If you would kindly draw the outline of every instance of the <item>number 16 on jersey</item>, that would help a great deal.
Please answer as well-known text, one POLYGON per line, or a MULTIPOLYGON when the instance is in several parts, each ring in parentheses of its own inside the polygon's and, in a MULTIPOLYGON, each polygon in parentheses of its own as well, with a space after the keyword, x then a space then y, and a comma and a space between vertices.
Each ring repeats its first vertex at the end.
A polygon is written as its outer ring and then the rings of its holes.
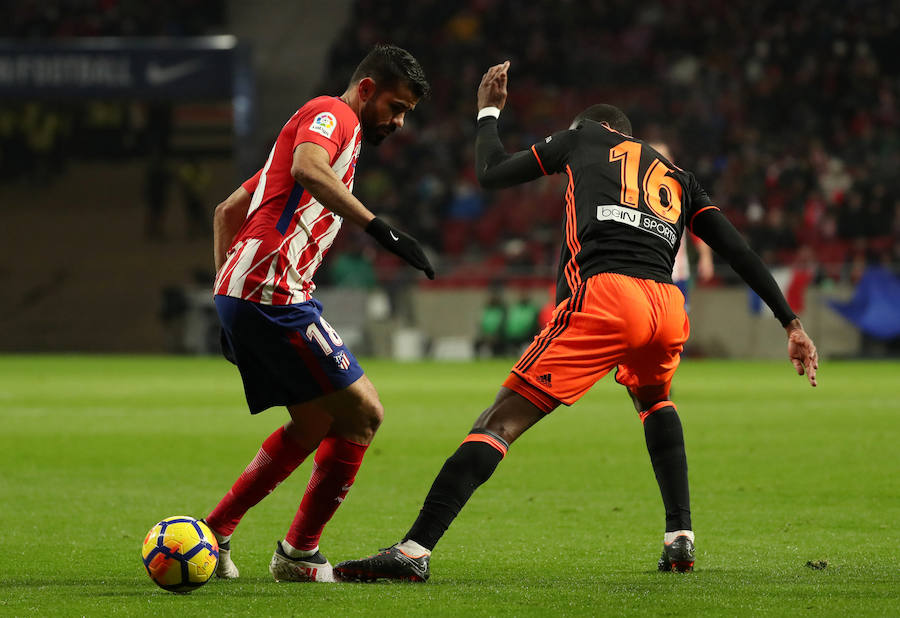
POLYGON ((645 203, 653 212, 666 221, 674 224, 681 214, 682 204, 682 187, 674 177, 668 175, 672 170, 658 158, 654 158, 639 181, 642 147, 641 143, 629 140, 625 140, 610 149, 609 159, 610 163, 621 162, 620 182, 621 186, 620 203, 633 208, 639 208, 639 201, 642 196, 645 203))

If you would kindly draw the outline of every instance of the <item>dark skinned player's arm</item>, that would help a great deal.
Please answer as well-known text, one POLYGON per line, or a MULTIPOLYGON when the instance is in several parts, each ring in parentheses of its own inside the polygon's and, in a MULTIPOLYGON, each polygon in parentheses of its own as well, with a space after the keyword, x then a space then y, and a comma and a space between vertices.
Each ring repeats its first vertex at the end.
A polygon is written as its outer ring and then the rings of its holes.
POLYGON ((530 181, 545 175, 531 149, 512 154, 507 153, 500 139, 498 131, 498 118, 490 116, 481 118, 478 122, 475 148, 477 177, 481 186, 487 189, 496 189, 509 187, 530 181))
POLYGON ((786 326, 797 317, 792 310, 767 267, 729 220, 717 208, 709 208, 695 215, 691 228, 694 233, 711 247, 716 253, 727 261, 732 268, 770 308, 782 325, 786 326))

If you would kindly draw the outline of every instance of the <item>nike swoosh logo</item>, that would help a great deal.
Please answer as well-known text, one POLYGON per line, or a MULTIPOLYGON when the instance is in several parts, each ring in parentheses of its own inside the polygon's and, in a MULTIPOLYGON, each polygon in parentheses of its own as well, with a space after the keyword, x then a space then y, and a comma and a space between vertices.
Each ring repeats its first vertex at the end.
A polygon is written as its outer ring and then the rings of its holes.
POLYGON ((156 62, 152 62, 147 65, 146 74, 147 82, 152 85, 160 85, 181 79, 189 75, 198 71, 204 63, 204 59, 193 59, 167 66, 163 66, 156 62))
POLYGON ((390 233, 390 235, 394 241, 399 241, 399 237, 395 235, 393 231, 392 230, 388 233, 390 233))

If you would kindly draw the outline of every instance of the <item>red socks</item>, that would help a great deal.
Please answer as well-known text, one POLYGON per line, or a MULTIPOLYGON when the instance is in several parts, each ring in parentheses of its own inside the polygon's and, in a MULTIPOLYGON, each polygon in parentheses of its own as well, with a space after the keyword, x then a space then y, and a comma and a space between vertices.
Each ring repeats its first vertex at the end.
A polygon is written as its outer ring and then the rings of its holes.
POLYGON ((324 527, 333 515, 349 490, 361 465, 367 446, 355 443, 334 435, 328 435, 320 444, 316 452, 313 472, 302 501, 285 540, 293 547, 300 550, 314 550, 317 546, 324 527))
MULTIPOLYGON (((367 446, 355 443, 334 435, 328 435, 320 444, 316 452, 314 469, 307 488, 286 539, 296 549, 311 550, 316 548, 325 525, 329 521, 348 492, 362 462, 367 446)), ((206 519, 211 528, 221 536, 230 536, 247 510, 259 502, 284 480, 303 462, 310 452, 289 439, 281 427, 265 440, 257 454, 224 497, 206 519)))
POLYGON ((231 535, 246 511, 260 501, 285 479, 303 462, 310 452, 288 438, 284 433, 284 428, 280 427, 265 440, 257 454, 224 497, 206 519, 210 527, 220 535, 225 536, 231 535))

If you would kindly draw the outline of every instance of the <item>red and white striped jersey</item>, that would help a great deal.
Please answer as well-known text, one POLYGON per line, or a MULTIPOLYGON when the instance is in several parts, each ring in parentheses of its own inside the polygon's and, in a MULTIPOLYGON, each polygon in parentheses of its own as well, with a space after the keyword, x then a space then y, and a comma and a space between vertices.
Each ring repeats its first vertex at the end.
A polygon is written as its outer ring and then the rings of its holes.
POLYGON ((226 260, 216 277, 215 294, 230 296, 268 305, 284 305, 308 301, 315 287, 312 278, 340 229, 342 218, 328 210, 295 181, 290 172, 296 145, 307 142, 319 144, 329 152, 332 169, 351 192, 361 141, 359 119, 349 106, 338 98, 322 96, 311 100, 298 110, 283 127, 263 168, 241 186, 253 194, 246 218, 226 256, 226 260))

